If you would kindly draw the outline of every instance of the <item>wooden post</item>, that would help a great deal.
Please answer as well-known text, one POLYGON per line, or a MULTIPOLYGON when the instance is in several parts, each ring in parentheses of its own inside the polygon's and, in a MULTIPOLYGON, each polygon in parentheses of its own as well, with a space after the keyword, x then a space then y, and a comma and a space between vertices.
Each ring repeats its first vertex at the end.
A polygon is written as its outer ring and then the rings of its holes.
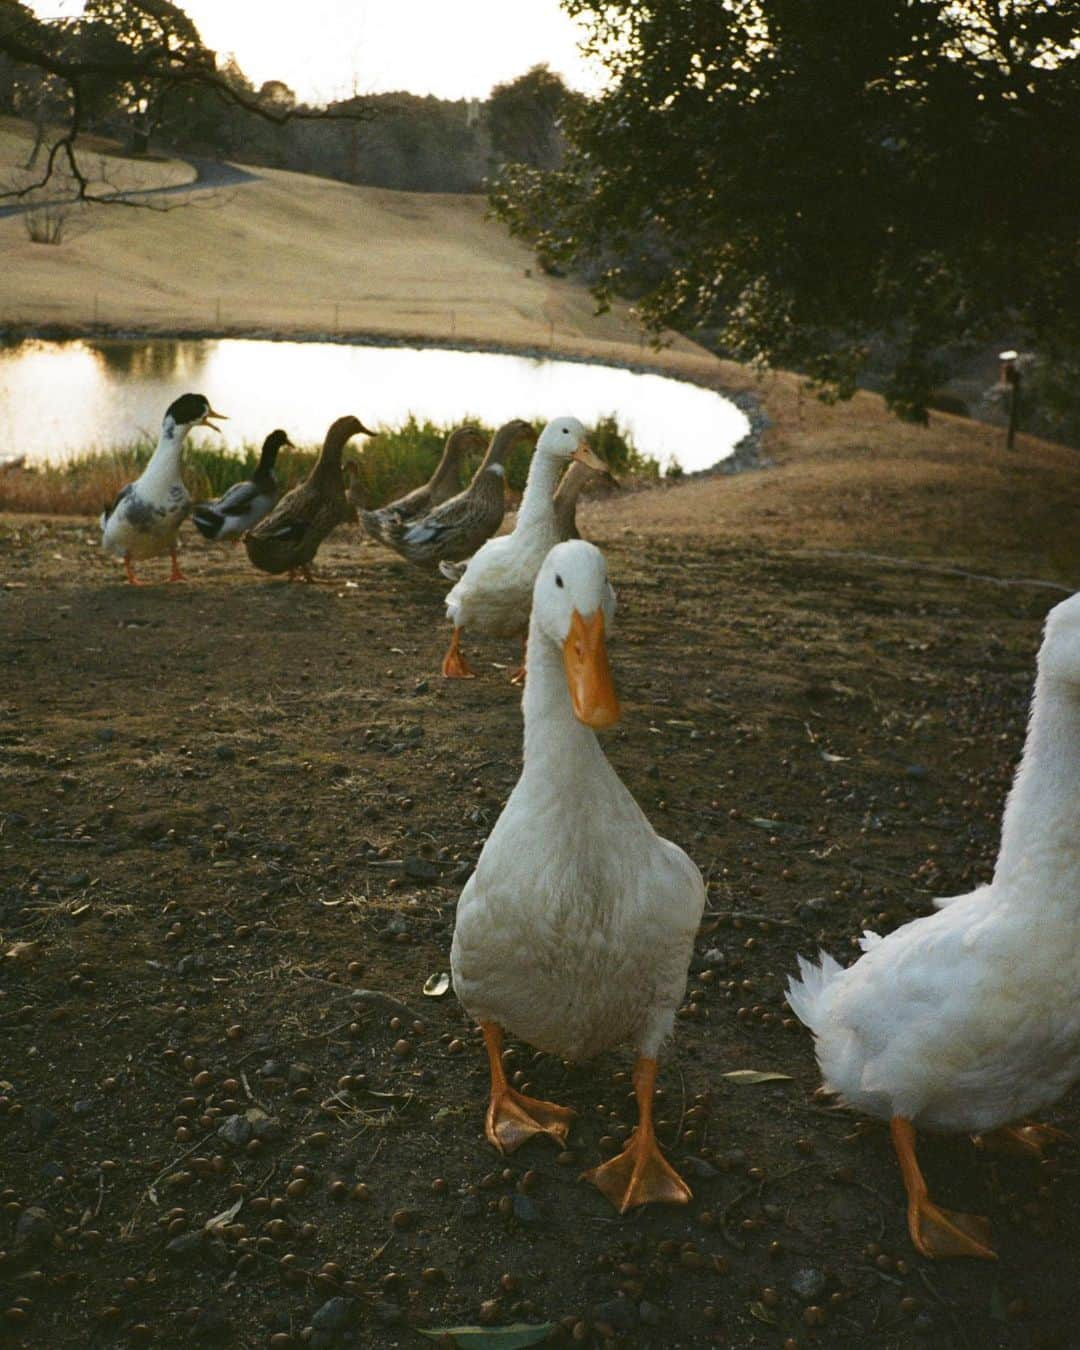
POLYGON ((1011 451, 1015 449, 1015 438, 1018 425, 1020 409, 1021 375, 1017 362, 1019 353, 1013 349, 1000 353, 1000 382, 1009 387, 1009 407, 1006 440, 1006 449, 1011 451))

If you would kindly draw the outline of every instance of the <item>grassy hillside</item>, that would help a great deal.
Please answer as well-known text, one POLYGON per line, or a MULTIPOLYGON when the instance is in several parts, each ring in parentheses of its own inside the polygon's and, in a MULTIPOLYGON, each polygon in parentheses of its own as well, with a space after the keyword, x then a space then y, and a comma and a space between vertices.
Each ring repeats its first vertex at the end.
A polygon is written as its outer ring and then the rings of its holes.
MULTIPOLYGON (((770 421, 763 438, 770 471, 663 485, 625 501, 614 499, 587 509, 595 530, 622 529, 654 535, 694 535, 766 547, 855 550, 931 560, 1005 576, 1033 576, 1080 588, 1080 453, 1026 435, 1017 438, 1017 451, 1006 452, 1002 430, 947 414, 932 414, 928 428, 900 423, 886 411, 880 397, 864 392, 848 403, 828 408, 804 392, 797 377, 781 372, 760 383, 734 364, 717 362, 714 377, 718 387, 757 389, 770 421)), ((695 371, 698 360, 672 355, 673 370, 695 371)))
MULTIPOLYGON (((223 332, 264 328, 282 332, 358 331, 543 346, 586 341, 638 351, 638 334, 626 310, 598 317, 585 290, 571 280, 546 277, 535 268, 531 252, 486 217, 483 197, 408 193, 356 187, 302 175, 259 168, 257 181, 238 187, 164 199, 170 209, 151 213, 114 207, 94 207, 90 229, 59 249, 29 243, 21 218, 0 219, 0 255, 6 276, 4 317, 10 322, 84 324, 94 321, 161 331, 208 328, 223 332)), ((25 153, 25 140, 9 130, 0 140, 0 178, 8 176, 25 153)))

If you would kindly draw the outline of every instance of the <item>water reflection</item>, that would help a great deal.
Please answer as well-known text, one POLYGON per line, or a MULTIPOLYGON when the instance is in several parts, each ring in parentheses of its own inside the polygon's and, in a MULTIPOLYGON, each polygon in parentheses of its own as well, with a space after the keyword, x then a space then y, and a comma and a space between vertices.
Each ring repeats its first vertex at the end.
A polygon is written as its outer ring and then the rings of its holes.
POLYGON ((258 442, 274 426, 284 426, 297 444, 318 443, 331 419, 350 411, 369 424, 398 425, 411 415, 445 424, 475 418, 493 425, 517 416, 543 420, 561 413, 572 413, 588 423, 612 414, 641 450, 665 462, 675 459, 688 471, 710 466, 728 455, 749 429, 746 417, 734 404, 709 390, 664 377, 600 365, 451 350, 227 339, 178 341, 27 342, 0 348, 0 454, 25 453, 31 459, 48 459, 155 438, 167 403, 187 389, 203 393, 230 417, 222 438, 198 431, 203 441, 235 447, 258 442))

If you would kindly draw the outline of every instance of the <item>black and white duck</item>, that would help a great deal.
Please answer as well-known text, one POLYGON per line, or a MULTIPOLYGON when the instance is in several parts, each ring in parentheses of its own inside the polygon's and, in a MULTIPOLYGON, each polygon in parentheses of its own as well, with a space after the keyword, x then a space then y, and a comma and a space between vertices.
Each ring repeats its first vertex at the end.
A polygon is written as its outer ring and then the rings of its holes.
POLYGON ((139 478, 122 489, 112 504, 104 509, 100 518, 102 545, 107 551, 123 559, 128 582, 135 585, 141 584, 134 570, 134 561, 169 553, 172 563, 170 582, 186 580, 178 564, 176 546, 180 526, 190 510, 190 497, 182 481, 180 470, 181 451, 186 437, 195 426, 206 426, 216 430, 212 419, 225 420, 225 415, 215 412, 204 395, 188 393, 175 400, 166 411, 158 444, 139 478))
POLYGON ((280 491, 274 468, 278 453, 284 448, 294 448, 283 430, 278 429, 271 432, 264 441, 259 462, 251 479, 241 481, 233 485, 218 499, 194 505, 191 518, 202 536, 211 541, 231 540, 235 542, 273 509, 280 491))

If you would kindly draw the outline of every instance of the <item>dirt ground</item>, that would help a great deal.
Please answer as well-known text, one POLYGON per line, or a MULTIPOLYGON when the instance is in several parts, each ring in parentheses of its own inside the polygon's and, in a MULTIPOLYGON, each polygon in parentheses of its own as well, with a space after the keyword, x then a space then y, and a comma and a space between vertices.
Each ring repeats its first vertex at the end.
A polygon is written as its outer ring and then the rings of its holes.
MULTIPOLYGON (((928 1263, 912 1251, 888 1136, 822 1101, 809 1037, 784 1007, 783 985, 799 951, 849 957, 864 926, 885 932, 990 875, 1003 800, 1021 745, 1042 618, 1062 592, 930 573, 755 536, 756 522, 708 535, 654 524, 637 497, 586 516, 609 559, 621 606, 611 660, 625 715, 604 741, 614 764, 658 828, 690 851, 710 886, 678 1034, 661 1067, 660 1141, 695 1191, 693 1203, 619 1216, 577 1174, 616 1149, 633 1126, 629 1050, 577 1068, 514 1046, 511 1068, 543 1095, 579 1110, 567 1155, 538 1141, 501 1160, 482 1137, 486 1059, 452 994, 426 997, 424 982, 447 969, 456 897, 519 770, 521 729, 512 644, 469 643, 483 678, 453 685, 438 678, 444 586, 345 530, 318 557, 332 584, 297 587, 253 575, 242 552, 187 544, 188 586, 125 587, 88 521, 0 519, 1 595, 0 1038, 0 1339, 23 1345, 420 1345, 417 1328, 551 1322, 553 1343, 660 1346, 1075 1347, 1080 1306, 1080 1156, 1070 1144, 1043 1165, 982 1155, 965 1139, 923 1140, 920 1157, 940 1202, 990 1216, 999 1263, 928 1263), (742 1068, 788 1075, 750 1086, 723 1077, 742 1068)), ((1052 1116, 1064 1131, 1080 1129, 1075 1092, 1052 1116)), ((768 475, 748 476, 707 488, 760 493, 768 475)), ((1046 574, 1044 539, 1024 562, 1046 574)), ((675 493, 652 497, 662 518, 675 493)), ((793 510, 782 486, 771 509, 793 510)))

